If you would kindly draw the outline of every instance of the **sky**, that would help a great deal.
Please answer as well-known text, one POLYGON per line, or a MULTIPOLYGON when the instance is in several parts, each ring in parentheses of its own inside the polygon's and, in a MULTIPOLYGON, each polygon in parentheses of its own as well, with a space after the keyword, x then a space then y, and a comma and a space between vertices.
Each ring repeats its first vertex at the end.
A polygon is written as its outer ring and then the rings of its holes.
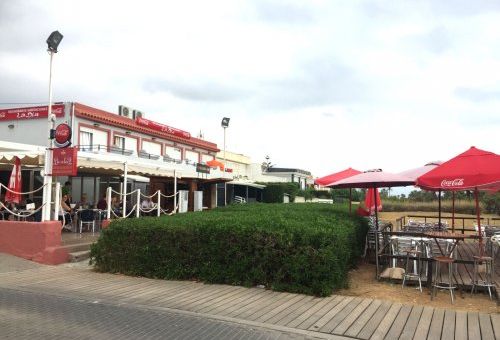
POLYGON ((116 113, 120 104, 142 111, 146 118, 187 131, 196 136, 201 131, 205 139, 216 143, 223 150, 223 130, 220 125, 222 117, 231 117, 226 139, 226 150, 250 156, 258 164, 268 155, 273 166, 305 169, 319 177, 351 167, 361 170, 379 168, 393 173, 421 166, 430 161, 447 160, 473 146, 500 154, 500 2, 492 0, 348 1, 263 1, 259 0, 197 1, 56 1, 2 0, 0 4, 0 107, 22 106, 13 103, 47 103, 48 97, 49 57, 45 41, 52 31, 59 30, 64 37, 54 58, 53 75, 54 101, 74 101, 116 113))

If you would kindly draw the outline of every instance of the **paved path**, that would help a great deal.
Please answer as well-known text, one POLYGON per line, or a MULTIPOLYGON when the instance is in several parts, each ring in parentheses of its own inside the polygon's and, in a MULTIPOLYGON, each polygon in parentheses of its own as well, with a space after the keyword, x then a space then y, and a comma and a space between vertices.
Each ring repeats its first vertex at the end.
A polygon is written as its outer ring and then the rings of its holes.
POLYGON ((109 304, 98 303, 88 300, 81 300, 76 298, 60 297, 37 293, 32 293, 0 288, 0 338, 21 340, 26 339, 86 339, 105 340, 116 339, 125 340, 132 339, 231 339, 268 340, 307 339, 301 335, 286 333, 195 316, 163 311, 153 311, 136 306, 120 306, 109 304))
POLYGON ((118 306, 135 306, 155 312, 159 311, 176 313, 181 311, 187 315, 206 318, 301 335, 337 339, 343 337, 370 339, 500 339, 500 314, 469 313, 450 309, 437 309, 355 297, 333 296, 325 298, 318 298, 297 294, 279 293, 257 288, 249 288, 221 285, 206 285, 194 282, 156 280, 119 275, 95 273, 86 266, 79 264, 71 267, 67 265, 49 267, 45 266, 11 273, 0 273, 0 287, 28 292, 94 301, 101 304, 112 304, 118 306))

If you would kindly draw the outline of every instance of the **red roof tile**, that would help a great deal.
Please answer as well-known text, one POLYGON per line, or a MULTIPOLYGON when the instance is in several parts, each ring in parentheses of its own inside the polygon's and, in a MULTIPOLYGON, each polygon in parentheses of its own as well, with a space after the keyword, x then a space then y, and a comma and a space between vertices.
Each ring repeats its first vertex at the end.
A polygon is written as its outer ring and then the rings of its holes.
POLYGON ((138 132, 162 138, 169 141, 180 143, 205 149, 209 151, 218 152, 220 151, 215 143, 213 143, 193 137, 189 139, 180 138, 166 133, 161 132, 142 126, 137 125, 133 119, 121 116, 75 102, 75 115, 79 117, 83 117, 90 120, 138 132))

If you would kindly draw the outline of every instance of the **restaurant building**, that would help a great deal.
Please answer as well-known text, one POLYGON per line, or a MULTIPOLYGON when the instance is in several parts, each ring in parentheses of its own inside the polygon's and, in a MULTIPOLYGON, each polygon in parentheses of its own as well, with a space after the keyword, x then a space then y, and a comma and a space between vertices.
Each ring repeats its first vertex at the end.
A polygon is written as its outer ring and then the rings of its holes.
MULTIPOLYGON (((227 169, 211 168, 204 164, 208 161, 213 160, 219 150, 215 143, 193 137, 189 132, 147 119, 142 112, 120 106, 116 114, 75 102, 66 102, 53 105, 52 111, 55 115, 55 125, 67 124, 71 130, 70 145, 77 148, 78 169, 77 176, 68 177, 60 176, 55 179, 63 185, 68 180, 71 184, 71 193, 74 201, 79 201, 83 194, 94 204, 104 195, 108 186, 121 193, 124 173, 127 172, 127 193, 139 188, 144 193, 152 193, 159 190, 166 195, 173 195, 175 184, 181 193, 178 199, 187 201, 187 210, 200 210, 204 208, 214 208, 217 204, 217 192, 216 185, 231 180, 233 176, 227 169)), ((8 180, 14 156, 20 157, 23 170, 23 192, 30 191, 43 185, 43 175, 44 153, 48 140, 48 111, 46 106, 9 109, 0 109, 0 181, 5 184, 8 180)), ((41 193, 30 194, 34 200, 41 202, 41 193)), ((173 209, 173 201, 165 201, 165 208, 173 209)))

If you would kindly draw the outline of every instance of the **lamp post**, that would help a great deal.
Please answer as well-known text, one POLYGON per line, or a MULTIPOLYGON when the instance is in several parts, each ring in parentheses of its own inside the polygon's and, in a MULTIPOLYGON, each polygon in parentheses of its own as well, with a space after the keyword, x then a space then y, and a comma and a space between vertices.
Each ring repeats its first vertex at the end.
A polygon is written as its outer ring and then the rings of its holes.
MULTIPOLYGON (((223 157, 224 159, 224 175, 226 172, 226 129, 228 128, 229 124, 230 118, 226 117, 224 117, 221 122, 221 126, 223 127, 224 133, 223 157)), ((227 189, 226 182, 224 182, 224 205, 227 205, 227 189)))
POLYGON ((54 30, 50 35, 46 41, 48 47, 48 51, 50 55, 49 87, 48 117, 48 133, 49 131, 48 146, 45 155, 45 163, 44 170, 45 174, 44 179, 44 185, 43 194, 45 206, 42 211, 42 221, 46 221, 51 220, 52 179, 51 170, 52 154, 51 150, 53 147, 53 140, 55 136, 55 117, 52 112, 52 64, 54 53, 57 53, 57 48, 64 36, 59 32, 54 30))

